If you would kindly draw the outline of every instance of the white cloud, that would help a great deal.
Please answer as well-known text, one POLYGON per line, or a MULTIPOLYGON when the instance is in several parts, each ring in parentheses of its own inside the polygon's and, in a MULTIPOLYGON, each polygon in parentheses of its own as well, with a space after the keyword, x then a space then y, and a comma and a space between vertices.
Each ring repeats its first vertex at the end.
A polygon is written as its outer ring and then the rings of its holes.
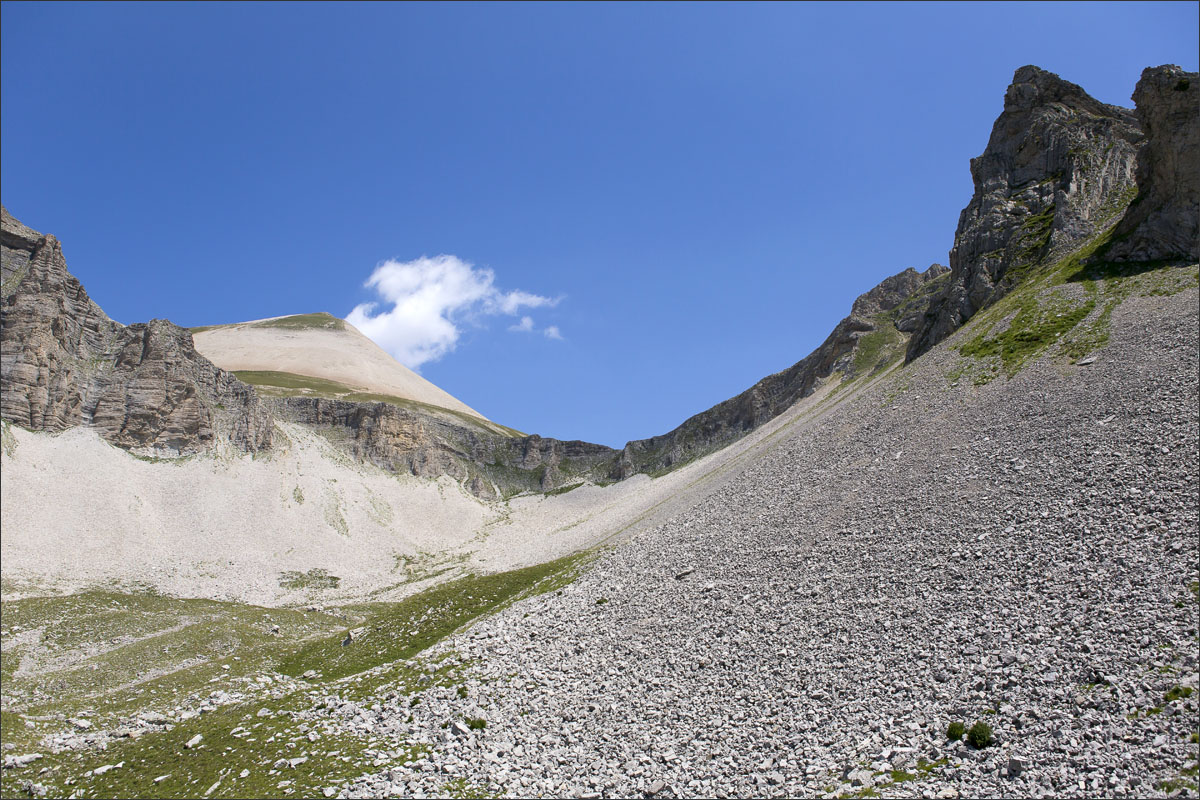
MULTIPOLYGON (((495 274, 491 269, 479 268, 452 255, 440 255, 434 258, 424 257, 406 262, 386 261, 376 268, 364 285, 375 290, 381 300, 357 305, 347 317, 347 321, 405 365, 415 369, 454 350, 460 335, 459 323, 490 315, 516 316, 522 309, 555 306, 561 298, 550 298, 518 290, 503 292, 494 286, 495 274)), ((533 331, 533 318, 523 317, 513 330, 533 331)), ((553 338, 561 338, 555 326, 553 338)))
POLYGON ((528 316, 523 316, 520 321, 520 322, 509 327, 509 331, 520 332, 531 332, 534 328, 534 322, 532 318, 528 316))
POLYGON ((552 324, 544 329, 543 333, 547 338, 557 340, 562 340, 563 338, 558 327, 552 324))

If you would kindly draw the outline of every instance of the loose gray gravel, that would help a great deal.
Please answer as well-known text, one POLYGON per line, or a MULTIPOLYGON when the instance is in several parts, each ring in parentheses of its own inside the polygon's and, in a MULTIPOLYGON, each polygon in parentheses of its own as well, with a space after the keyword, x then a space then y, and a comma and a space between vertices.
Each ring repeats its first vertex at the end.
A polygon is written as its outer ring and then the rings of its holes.
POLYGON ((518 796, 806 796, 874 791, 886 796, 1195 796, 1198 663, 1198 454, 1200 450, 1198 296, 1191 288, 1171 297, 1130 298, 1113 314, 1111 341, 1086 367, 1043 359, 1011 379, 980 386, 947 378, 959 356, 945 346, 815 421, 798 424, 782 443, 693 507, 615 550, 564 591, 520 603, 438 646, 464 665, 466 692, 442 687, 361 707, 316 708, 306 714, 401 742, 427 742, 431 751, 413 764, 390 763, 384 747, 376 773, 337 789, 341 796, 439 796, 455 790, 518 796), (951 720, 989 723, 996 741, 981 751, 945 737, 951 720), (482 731, 463 723, 485 718, 482 731))

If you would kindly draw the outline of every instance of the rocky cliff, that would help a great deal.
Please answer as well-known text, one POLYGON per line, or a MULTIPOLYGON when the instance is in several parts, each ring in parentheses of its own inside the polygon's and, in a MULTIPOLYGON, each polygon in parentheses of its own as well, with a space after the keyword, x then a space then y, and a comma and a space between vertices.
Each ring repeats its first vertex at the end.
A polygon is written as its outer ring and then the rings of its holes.
POLYGON ((447 475, 462 483, 473 495, 490 499, 525 491, 548 491, 582 479, 601 480, 617 452, 609 447, 578 441, 564 441, 536 436, 501 436, 483 426, 463 422, 450 417, 416 411, 388 402, 361 402, 318 397, 281 397, 273 400, 278 417, 322 430, 329 439, 356 458, 393 472, 401 472, 429 478, 447 475))
POLYGON ((1137 117, 1146 136, 1136 172, 1138 195, 1114 233, 1114 242, 1101 257, 1113 262, 1150 262, 1180 260, 1194 261, 1200 258, 1200 102, 1200 74, 1186 72, 1175 65, 1145 69, 1133 94, 1137 117))
POLYGON ((1136 191, 1134 176, 1144 132, 1132 111, 1096 101, 1078 86, 1032 65, 1017 69, 984 153, 970 162, 975 194, 961 213, 950 258, 951 275, 916 326, 907 351, 908 361, 917 357, 951 334, 981 309, 995 302, 1012 288, 1021 267, 1042 261, 1050 254, 1067 251, 1119 219, 1136 191))
POLYGON ((94 426, 103 438, 118 446, 166 454, 192 453, 210 448, 218 438, 226 438, 237 448, 251 452, 270 447, 274 420, 253 390, 196 353, 188 332, 162 319, 126 327, 113 321, 91 300, 78 280, 68 272, 59 241, 22 225, 4 209, 1 228, 3 295, 0 307, 0 416, 32 430, 60 431, 78 425, 94 426))

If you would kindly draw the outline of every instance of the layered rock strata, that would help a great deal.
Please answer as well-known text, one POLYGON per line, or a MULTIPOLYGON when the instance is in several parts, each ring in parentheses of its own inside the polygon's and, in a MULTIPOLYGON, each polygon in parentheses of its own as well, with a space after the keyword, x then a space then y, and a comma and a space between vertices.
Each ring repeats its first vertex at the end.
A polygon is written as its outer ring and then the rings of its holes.
POLYGON ((2 217, 3 297, 0 309, 0 416, 31 430, 59 431, 82 424, 94 427, 103 438, 118 446, 172 455, 202 451, 224 437, 242 451, 252 452, 271 447, 273 417, 254 391, 195 352, 190 333, 164 320, 127 326, 114 322, 93 302, 77 279, 68 272, 60 243, 54 236, 41 234, 20 223, 4 209, 2 217))
POLYGON ((474 495, 488 499, 523 491, 549 491, 573 481, 603 479, 617 451, 607 446, 578 441, 563 441, 537 436, 503 437, 478 426, 459 424, 435 415, 422 413, 384 402, 358 402, 315 397, 286 397, 274 399, 276 413, 282 418, 326 431, 329 439, 356 458, 390 471, 430 478, 446 475, 462 483, 474 495))

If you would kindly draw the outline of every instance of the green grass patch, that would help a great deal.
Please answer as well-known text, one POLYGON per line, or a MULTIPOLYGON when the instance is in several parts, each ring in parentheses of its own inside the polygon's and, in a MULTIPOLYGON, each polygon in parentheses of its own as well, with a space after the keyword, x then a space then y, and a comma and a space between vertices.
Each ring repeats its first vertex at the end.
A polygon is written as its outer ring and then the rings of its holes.
MULTIPOLYGON (((1028 216, 1023 220, 1018 233, 1017 250, 1016 254, 1019 259, 1026 262, 1033 262, 1040 256, 1049 245, 1052 232, 1052 226, 1056 211, 1056 206, 1052 204, 1041 213, 1028 216)), ((1018 281, 1020 276, 1014 276, 1018 281)))
POLYGON ((324 568, 313 568, 306 572, 288 571, 281 573, 279 580, 280 587, 288 590, 311 589, 321 590, 337 588, 340 582, 340 577, 331 574, 324 568))
POLYGON ((1169 703, 1176 700, 1185 699, 1191 696, 1195 690, 1190 687, 1178 685, 1168 690, 1164 695, 1164 703, 1169 703))
MULTIPOLYGON (((964 356, 997 366, 993 369, 975 370, 975 383, 986 383, 1002 371, 1011 377, 1028 362, 1058 344, 1062 354, 1075 360, 1107 344, 1111 317, 1116 306, 1131 295, 1169 295, 1200 283, 1196 266, 1172 265, 1161 262, 1119 265, 1098 261, 1099 255, 1112 242, 1113 226, 1085 241, 1079 248, 1056 260, 1032 261, 1010 269, 1005 275, 1005 282, 1014 286, 1011 292, 971 320, 976 334, 958 348, 964 356)), ((959 369, 956 378, 969 370, 959 369)))
MULTIPOLYGON (((164 710, 193 697, 205 697, 215 690, 234 690, 237 679, 271 670, 275 661, 309 637, 342 629, 344 621, 331 615, 208 600, 182 599, 147 593, 128 594, 94 591, 69 596, 28 598, 4 603, 1 636, 6 642, 15 636, 37 632, 37 646, 8 648, 0 655, 7 709, 29 717, 75 716, 86 710, 99 728, 146 709, 164 710)), ((51 728, 65 729, 63 722, 38 725, 44 735, 51 728)))
POLYGON ((308 393, 335 398, 358 391, 353 387, 334 381, 286 372, 241 370, 233 373, 240 381, 255 386, 286 390, 285 395, 302 395, 308 393))
MULTIPOLYGON (((333 732, 320 715, 307 721, 298 715, 330 692, 352 702, 380 702, 433 686, 465 688, 460 674, 467 664, 449 652, 415 661, 410 658, 473 620, 520 599, 564 587, 578 575, 595 554, 581 553, 542 565, 494 575, 472 576, 428 590, 399 603, 355 605, 344 610, 363 631, 343 648, 346 617, 203 600, 184 600, 151 594, 92 592, 64 597, 34 598, 4 603, 2 662, 6 706, 0 719, 4 742, 14 744, 17 753, 42 752, 46 757, 25 768, 3 770, 2 796, 21 796, 23 783, 31 779, 48 787, 51 796, 110 797, 311 797, 378 767, 380 737, 333 732), (112 728, 135 714, 197 704, 217 691, 248 691, 253 699, 224 706, 135 738, 111 740, 105 750, 48 752, 43 738, 70 730, 65 719, 86 715, 97 731, 112 728), (280 693, 269 675, 280 670, 297 677, 309 669, 317 670, 295 691, 280 693), (36 646, 9 646, 11 637, 37 633, 36 646), (122 765, 95 775, 98 766, 122 765), (202 738, 196 747, 184 746, 199 734, 202 738), (39 662, 22 664, 34 652, 39 662)), ((404 764, 422 751, 393 735, 386 761, 404 764)), ((294 576, 303 583, 332 576, 311 570, 294 576)), ((481 731, 487 720, 471 717, 464 724, 481 731)), ((460 789, 470 797, 477 788, 464 784, 460 789)))
POLYGON ((12 424, 9 420, 0 420, 0 449, 6 457, 12 458, 15 455, 17 447, 17 442, 15 437, 11 430, 12 424))
POLYGON ((341 331, 346 329, 346 324, 342 319, 338 318, 327 312, 314 313, 288 316, 255 323, 249 327, 262 328, 277 328, 293 330, 324 329, 341 331))
MULTIPOLYGON (((310 742, 286 712, 259 719, 246 704, 219 709, 165 731, 116 747, 110 745, 107 752, 79 757, 72 771, 78 774, 105 764, 124 763, 123 767, 77 782, 82 797, 180 797, 257 798, 280 797, 288 790, 297 797, 320 797, 321 789, 355 778, 364 771, 365 739, 351 735, 321 731, 317 742, 310 742), (204 736, 198 746, 184 747, 196 735, 204 736)), ((410 760, 420 752, 414 749, 404 755, 410 760)))
POLYGON ((904 337, 895 327, 894 323, 887 314, 876 315, 876 329, 858 338, 853 360, 853 376, 869 375, 884 368, 903 355, 905 342, 904 337))
POLYGON ((462 777, 450 780, 443 785, 440 796, 451 798, 496 798, 502 795, 490 793, 485 789, 469 782, 466 778, 462 777))
POLYGON ((493 575, 472 575, 437 586, 397 603, 360 605, 346 608, 366 619, 364 635, 344 646, 342 635, 329 636, 305 645, 280 663, 279 670, 288 675, 297 676, 312 668, 326 681, 355 674, 375 667, 409 658, 481 616, 499 609, 519 599, 560 588, 571 581, 592 556, 584 552, 540 565, 493 575))
POLYGON ((545 496, 551 496, 565 494, 584 485, 583 481, 567 485, 566 485, 544 492, 545 496))

